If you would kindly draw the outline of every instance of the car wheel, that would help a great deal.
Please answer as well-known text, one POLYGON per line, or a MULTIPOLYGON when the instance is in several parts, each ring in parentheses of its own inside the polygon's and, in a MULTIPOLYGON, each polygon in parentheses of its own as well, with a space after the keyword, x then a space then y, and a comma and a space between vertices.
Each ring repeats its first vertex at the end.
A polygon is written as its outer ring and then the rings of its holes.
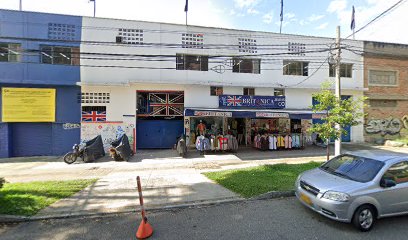
POLYGON ((375 219, 375 212, 372 207, 367 205, 363 205, 357 209, 353 217, 352 222, 356 228, 357 227, 360 230, 364 232, 369 231, 373 226, 375 219))

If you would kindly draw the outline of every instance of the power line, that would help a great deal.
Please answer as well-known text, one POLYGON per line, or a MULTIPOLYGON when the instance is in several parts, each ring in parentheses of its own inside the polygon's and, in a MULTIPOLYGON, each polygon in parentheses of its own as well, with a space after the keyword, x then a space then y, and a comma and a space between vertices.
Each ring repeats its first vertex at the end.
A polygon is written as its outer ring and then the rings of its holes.
POLYGON ((402 3, 407 0, 399 0, 399 1, 386 10, 381 13, 377 16, 362 27, 353 33, 346 37, 346 39, 350 37, 354 34, 359 32, 364 29, 372 23, 379 19, 380 18, 384 16, 391 11, 395 9, 398 5, 402 4, 402 3))

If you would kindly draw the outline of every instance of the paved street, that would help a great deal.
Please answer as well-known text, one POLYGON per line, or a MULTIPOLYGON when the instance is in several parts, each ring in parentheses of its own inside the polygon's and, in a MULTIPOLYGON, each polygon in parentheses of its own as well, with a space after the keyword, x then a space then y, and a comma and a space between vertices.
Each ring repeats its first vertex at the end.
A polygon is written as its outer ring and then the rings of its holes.
MULTIPOLYGON (((213 206, 148 213, 148 218, 154 229, 154 235, 149 239, 291 239, 346 239, 350 240, 357 239, 406 239, 408 232, 407 226, 408 222, 408 217, 398 217, 379 220, 372 231, 367 233, 362 233, 356 230, 352 225, 331 221, 305 208, 294 198, 257 201, 224 204, 213 206)), ((140 222, 140 214, 123 214, 108 217, 52 220, 24 223, 10 228, 2 234, 1 239, 7 240, 32 239, 135 239, 135 233, 140 222)))
MULTIPOLYGON (((88 178, 99 178, 99 181, 80 192, 70 197, 57 202, 39 212, 37 216, 53 216, 119 212, 135 210, 139 208, 136 186, 136 176, 141 175, 145 204, 149 208, 159 208, 165 206, 192 204, 197 204, 216 201, 227 201, 241 198, 240 196, 226 189, 203 176, 202 172, 241 168, 266 164, 287 163, 299 163, 313 161, 325 161, 325 148, 310 146, 303 150, 271 152, 267 151, 258 151, 251 148, 240 149, 237 153, 226 153, 210 154, 203 156, 192 150, 186 159, 180 158, 174 150, 139 151, 129 162, 115 162, 107 157, 92 163, 67 165, 60 159, 56 157, 46 157, 7 159, 0 159, 0 176, 4 176, 9 182, 17 182, 47 180, 62 180, 88 178)), ((380 148, 364 145, 344 144, 344 150, 375 149, 380 148)), ((407 151, 406 148, 383 148, 384 151, 407 151)))

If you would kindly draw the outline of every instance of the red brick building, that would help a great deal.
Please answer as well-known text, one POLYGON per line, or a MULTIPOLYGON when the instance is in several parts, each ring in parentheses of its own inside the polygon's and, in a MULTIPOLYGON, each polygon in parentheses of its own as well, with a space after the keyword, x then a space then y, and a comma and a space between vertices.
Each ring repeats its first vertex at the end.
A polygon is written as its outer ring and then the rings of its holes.
POLYGON ((368 97, 367 106, 365 110, 366 115, 364 129, 364 135, 365 141, 372 142, 381 143, 386 140, 404 137, 408 137, 408 45, 377 42, 364 42, 364 87, 369 89, 365 92, 365 96, 368 97))

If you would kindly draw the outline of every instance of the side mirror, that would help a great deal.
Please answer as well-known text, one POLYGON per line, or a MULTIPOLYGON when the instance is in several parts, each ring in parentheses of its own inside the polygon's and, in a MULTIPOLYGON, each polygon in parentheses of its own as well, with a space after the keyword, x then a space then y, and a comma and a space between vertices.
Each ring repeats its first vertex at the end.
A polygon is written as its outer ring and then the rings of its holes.
POLYGON ((388 188, 396 186, 396 182, 394 180, 388 179, 381 179, 380 186, 384 188, 388 188))

